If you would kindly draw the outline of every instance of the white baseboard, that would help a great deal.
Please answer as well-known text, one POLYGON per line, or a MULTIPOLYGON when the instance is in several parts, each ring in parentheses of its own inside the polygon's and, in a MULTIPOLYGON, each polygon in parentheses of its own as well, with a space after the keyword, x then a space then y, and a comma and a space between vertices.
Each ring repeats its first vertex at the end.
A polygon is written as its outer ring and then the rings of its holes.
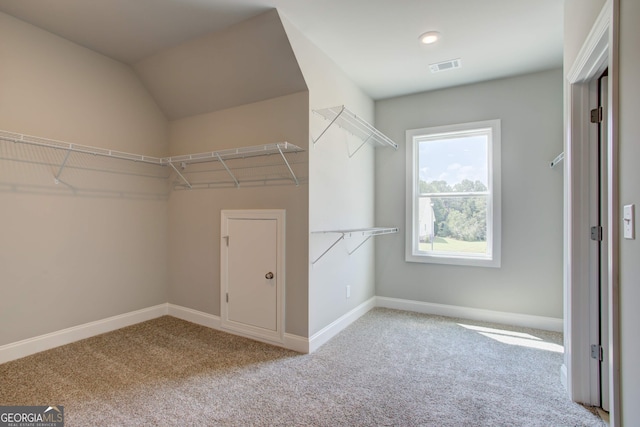
POLYGON ((439 304, 393 298, 383 297, 376 297, 376 306, 435 315, 496 323, 515 326, 526 327, 558 332, 563 332, 563 319, 489 310, 457 306, 439 304))
POLYGON ((168 304, 168 315, 193 323, 228 333, 245 337, 270 344, 283 347, 301 353, 309 353, 309 340, 305 337, 284 333, 284 343, 278 343, 256 337, 251 335, 225 329, 221 328, 221 320, 220 316, 210 314, 173 304, 168 304))
POLYGON ((221 321, 219 316, 210 314, 196 310, 168 303, 168 315, 193 323, 214 329, 220 330, 221 321))
MULTIPOLYGON (((352 323, 376 306, 395 308, 426 313, 447 315, 457 317, 469 318, 469 316, 457 315, 437 313, 433 311, 425 311, 423 307, 415 306, 434 305, 420 302, 387 298, 373 297, 334 321, 309 338, 291 334, 284 333, 284 343, 275 343, 245 334, 221 328, 220 317, 191 309, 171 304, 168 305, 168 314, 181 319, 228 333, 234 334, 279 346, 302 353, 312 353, 338 334, 352 323)), ((463 310, 467 308, 449 306, 463 310)), ((487 320, 486 316, 477 320, 487 320)), ((495 322, 495 316, 490 319, 495 322)))
MULTIPOLYGON (((416 312, 512 325, 561 332, 563 331, 563 320, 561 319, 471 308, 438 304, 384 297, 373 297, 347 313, 308 338, 285 333, 283 344, 268 342, 301 353, 312 353, 374 307, 383 307, 416 312)), ((200 325, 229 333, 234 332, 221 329, 221 317, 173 304, 167 303, 65 329, 36 337, 0 346, 0 364, 60 346, 166 315, 168 315, 200 325)), ((562 377, 566 385, 566 367, 563 366, 562 377)))
MULTIPOLYGON (((221 329, 221 322, 219 316, 214 315, 169 303, 164 303, 156 306, 127 313, 69 328, 51 333, 0 346, 0 364, 14 360, 70 343, 153 319, 165 315, 169 315, 196 324, 229 333, 233 332, 221 329)), ((288 349, 302 353, 309 353, 309 338, 284 333, 284 345, 261 340, 267 343, 282 346, 288 349)), ((245 335, 241 335, 253 339, 257 338, 245 335)))
POLYGON ((309 338, 304 337, 296 335, 285 333, 284 336, 284 342, 283 346, 288 349, 301 353, 306 354, 310 353, 310 342, 309 338))
POLYGON ((148 308, 139 310, 76 326, 39 336, 0 346, 0 363, 3 363, 84 339, 88 338, 159 317, 167 314, 167 304, 162 304, 148 308))
POLYGON ((309 352, 313 352, 351 324, 370 310, 376 306, 376 297, 373 297, 366 301, 339 318, 319 331, 309 338, 309 352))

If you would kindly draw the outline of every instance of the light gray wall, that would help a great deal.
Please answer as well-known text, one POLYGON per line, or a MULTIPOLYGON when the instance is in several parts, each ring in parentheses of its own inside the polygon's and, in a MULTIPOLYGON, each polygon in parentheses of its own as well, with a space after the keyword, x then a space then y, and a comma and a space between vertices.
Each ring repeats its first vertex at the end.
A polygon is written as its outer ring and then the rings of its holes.
MULTIPOLYGON (((308 249, 310 261, 315 260, 341 235, 337 234, 316 234, 315 231, 370 227, 374 225, 374 149, 367 145, 350 157, 362 142, 334 125, 315 145, 309 141, 309 228, 311 232, 308 249)), ((353 238, 341 242, 309 269, 309 337, 375 295, 373 262, 375 240, 371 239, 353 254, 348 255, 363 239, 353 238), (346 298, 346 286, 351 286, 351 298, 346 298)), ((287 20, 282 20, 309 90, 309 110, 345 105, 365 120, 373 122, 373 101, 367 96, 321 51, 287 20)), ((316 139, 329 122, 309 111, 309 139, 316 139)))
MULTIPOLYGON (((619 156, 618 174, 620 189, 620 214, 625 204, 636 204, 636 222, 640 216, 637 211, 640 204, 640 170, 637 164, 640 154, 638 113, 640 109, 640 84, 637 79, 640 74, 640 57, 637 52, 640 41, 640 29, 637 24, 640 20, 640 4, 635 0, 620 0, 619 47, 619 132, 618 136, 619 156)), ((640 300, 640 242, 637 231, 635 240, 627 240, 622 237, 622 221, 620 221, 620 276, 619 287, 620 321, 621 422, 623 426, 632 426, 637 424, 640 419, 640 368, 637 361, 640 350, 640 312, 637 307, 640 300)), ((569 69, 605 1, 601 0, 565 0, 565 69, 569 69), (585 14, 584 9, 592 13, 585 14)))
MULTIPOLYGON (((215 315, 220 315, 220 271, 221 209, 286 209, 286 247, 285 332, 306 337, 308 327, 308 152, 287 156, 302 184, 296 187, 292 182, 287 185, 248 186, 241 184, 240 188, 197 189, 172 192, 169 201, 169 269, 170 273, 169 302, 175 304, 215 315)), ((300 93, 169 122, 171 155, 196 153, 287 141, 305 148, 308 136, 308 92, 300 93)), ((228 161, 231 168, 255 165, 254 159, 228 161)), ((223 172, 222 177, 227 180, 231 179, 223 172)), ((277 156, 274 163, 282 164, 277 156)), ((283 164, 279 169, 287 172, 283 164)), ((195 176, 194 180, 203 180, 195 176)))
POLYGON ((562 211, 563 183, 561 167, 551 170, 548 163, 562 151, 562 70, 552 70, 543 72, 438 91, 405 96, 376 102, 376 125, 383 132, 400 143, 399 152, 378 151, 376 158, 376 222, 400 226, 399 237, 376 247, 376 294, 381 296, 450 305, 559 318, 563 316, 562 291, 562 211), (419 128, 484 120, 501 118, 502 173, 502 268, 487 268, 408 263, 404 261, 405 199, 405 130, 419 128))
POLYGON ((606 1, 607 0, 565 0, 564 27, 565 27, 564 36, 564 41, 563 60, 564 68, 567 72, 575 60, 582 45, 606 1))
MULTIPOLYGON (((636 204, 636 240, 621 240, 620 251, 620 324, 622 396, 621 404, 624 425, 628 426, 633 425, 640 420, 640 368, 637 363, 640 352, 640 311, 638 307, 640 300, 640 236, 638 230, 638 220, 640 216, 640 169, 637 164, 640 159, 640 144, 638 140, 640 133, 640 122, 638 118, 640 110, 640 83, 638 79, 640 72, 640 56, 637 49, 640 44, 640 3, 632 0, 622 0, 620 4, 620 62, 619 67, 620 107, 619 160, 620 196, 620 212, 625 204, 636 204)), ((620 228, 622 234, 622 224, 620 228)))
MULTIPOLYGON (((622 396, 621 404, 624 426, 630 426, 636 424, 640 418, 640 367, 637 362, 640 351, 640 311, 638 307, 640 300, 640 234, 638 230, 638 221, 640 217, 640 169, 637 164, 640 159, 640 143, 637 138, 640 133, 640 122, 638 118, 640 111, 640 56, 637 51, 640 44, 640 3, 633 0, 621 0, 620 5, 620 60, 619 69, 620 107, 619 160, 620 198, 620 212, 625 204, 636 204, 636 240, 621 240, 620 251, 620 305, 622 396)), ((620 228, 622 234, 622 224, 620 228)))
MULTIPOLYGON (((0 345, 9 343, 166 302, 167 281, 166 256, 168 224, 166 198, 156 196, 166 192, 166 180, 138 175, 159 173, 143 166, 73 154, 60 178, 76 188, 76 194, 62 184, 54 185, 53 178, 64 156, 62 152, 0 142, 0 289, 0 345)), ((4 14, 0 15, 0 129, 76 143, 150 155, 161 155, 167 152, 166 120, 131 68, 4 14)))

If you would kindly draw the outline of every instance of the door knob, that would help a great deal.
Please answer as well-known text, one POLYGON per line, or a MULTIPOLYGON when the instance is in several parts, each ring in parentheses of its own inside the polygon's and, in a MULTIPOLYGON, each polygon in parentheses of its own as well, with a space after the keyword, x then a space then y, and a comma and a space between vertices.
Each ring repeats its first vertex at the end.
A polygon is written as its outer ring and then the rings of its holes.
POLYGON ((272 272, 268 272, 265 276, 266 279, 272 279, 274 278, 274 274, 272 272))

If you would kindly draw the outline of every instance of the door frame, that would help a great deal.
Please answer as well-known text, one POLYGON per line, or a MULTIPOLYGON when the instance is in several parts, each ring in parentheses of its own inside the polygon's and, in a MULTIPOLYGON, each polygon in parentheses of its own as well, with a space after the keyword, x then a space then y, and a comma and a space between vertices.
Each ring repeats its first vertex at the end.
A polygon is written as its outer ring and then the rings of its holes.
POLYGON ((220 298, 221 328, 235 334, 265 342, 282 345, 284 342, 285 308, 285 245, 286 211, 282 209, 250 209, 248 210, 221 210, 220 268, 220 298), (276 272, 275 276, 276 286, 276 310, 277 316, 275 332, 267 331, 263 329, 230 321, 228 317, 228 306, 226 302, 226 294, 228 290, 228 249, 227 242, 229 221, 234 219, 251 220, 275 220, 277 229, 276 254, 276 272))
POLYGON ((609 298, 608 304, 609 326, 609 382, 610 426, 620 425, 619 320, 619 220, 618 143, 618 42, 619 0, 607 0, 566 77, 566 110, 565 167, 564 171, 565 185, 565 278, 564 282, 565 312, 565 364, 563 368, 567 389, 572 400, 592 405, 593 370, 590 351, 591 340, 590 327, 594 315, 599 315, 590 309, 589 262, 589 247, 591 242, 589 234, 589 136, 591 124, 589 120, 590 82, 598 79, 604 70, 608 69, 609 77, 608 86, 609 110, 606 118, 608 126, 607 150, 608 160, 607 170, 608 188, 607 212, 608 266, 607 271, 609 298))
MULTIPOLYGON (((609 201, 607 196, 608 192, 608 174, 607 147, 608 135, 606 127, 608 121, 603 119, 600 123, 591 123, 589 130, 589 160, 590 164, 588 172, 589 188, 590 227, 601 225, 604 239, 597 241, 591 240, 590 245, 589 271, 590 301, 590 345, 601 345, 601 357, 595 358, 591 354, 590 399, 588 403, 608 411, 608 378, 608 361, 609 357, 608 346, 608 266, 608 236, 609 230, 608 213, 609 201), (600 312, 599 316, 592 315, 600 312)), ((604 107, 608 115, 608 84, 600 86, 604 81, 608 81, 608 77, 601 76, 589 81, 589 109, 604 107), (602 97, 604 90, 606 98, 602 97)))

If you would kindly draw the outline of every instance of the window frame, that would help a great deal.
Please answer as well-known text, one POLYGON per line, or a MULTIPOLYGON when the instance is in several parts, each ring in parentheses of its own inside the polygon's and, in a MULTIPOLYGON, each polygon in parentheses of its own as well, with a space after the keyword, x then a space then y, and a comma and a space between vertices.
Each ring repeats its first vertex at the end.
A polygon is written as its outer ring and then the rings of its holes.
POLYGON ((405 262, 411 262, 500 268, 501 263, 501 119, 488 120, 448 125, 406 130, 406 215, 405 262), (428 253, 416 251, 418 235, 417 230, 419 199, 421 195, 418 191, 418 163, 419 159, 417 153, 419 140, 440 135, 446 137, 457 134, 468 134, 480 131, 488 131, 489 138, 487 150, 488 182, 487 219, 487 241, 488 255, 453 253, 428 253))

